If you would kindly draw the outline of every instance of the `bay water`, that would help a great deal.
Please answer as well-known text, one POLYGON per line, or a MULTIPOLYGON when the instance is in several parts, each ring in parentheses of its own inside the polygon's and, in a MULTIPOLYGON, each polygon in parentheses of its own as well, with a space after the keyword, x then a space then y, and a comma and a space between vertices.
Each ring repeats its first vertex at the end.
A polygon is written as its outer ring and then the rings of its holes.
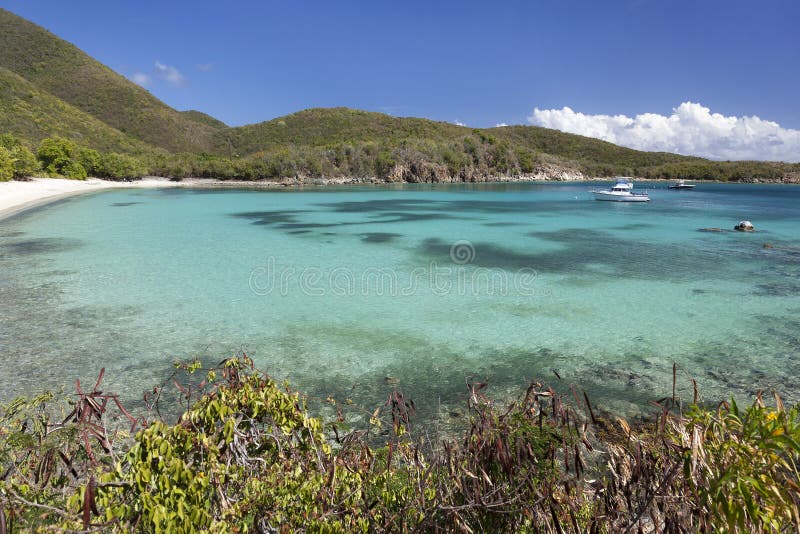
POLYGON ((65 199, 0 222, 0 401, 49 389, 69 389, 76 378, 89 383, 106 367, 105 388, 134 403, 171 373, 173 361, 197 358, 210 365, 243 350, 262 368, 312 396, 350 398, 363 407, 378 407, 395 384, 417 403, 423 418, 449 412, 465 403, 467 382, 489 382, 489 391, 504 397, 524 389, 531 380, 584 389, 598 406, 626 414, 648 410, 649 400, 671 395, 673 363, 679 367, 679 393, 691 399, 690 376, 697 381, 702 398, 710 403, 733 395, 746 399, 759 390, 777 390, 790 402, 800 398, 800 188, 781 185, 700 184, 695 191, 669 191, 664 184, 650 184, 650 204, 596 202, 588 192, 593 183, 342 187, 281 190, 171 188, 109 191, 65 199), (757 232, 741 233, 731 229, 741 219, 751 219, 757 232))

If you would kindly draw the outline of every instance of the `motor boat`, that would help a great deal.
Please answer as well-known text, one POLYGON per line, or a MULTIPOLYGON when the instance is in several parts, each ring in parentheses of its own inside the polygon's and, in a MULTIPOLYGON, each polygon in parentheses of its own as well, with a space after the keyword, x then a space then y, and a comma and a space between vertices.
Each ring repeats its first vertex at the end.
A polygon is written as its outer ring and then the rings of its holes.
POLYGON ((633 193, 633 183, 626 178, 618 178, 614 184, 610 189, 602 190, 592 190, 595 200, 623 202, 645 202, 650 201, 650 197, 645 193, 633 193))
POLYGON ((677 182, 668 186, 669 189, 678 190, 690 190, 694 188, 696 186, 693 184, 688 184, 683 180, 678 180, 677 182))

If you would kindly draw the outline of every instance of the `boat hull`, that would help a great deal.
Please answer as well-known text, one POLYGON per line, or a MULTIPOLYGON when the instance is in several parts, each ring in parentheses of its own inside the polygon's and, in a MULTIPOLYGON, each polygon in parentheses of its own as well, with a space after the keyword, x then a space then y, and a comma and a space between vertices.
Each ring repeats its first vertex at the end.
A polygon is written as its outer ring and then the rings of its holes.
POLYGON ((629 193, 625 194, 621 194, 609 192, 595 191, 593 193, 595 200, 619 202, 646 202, 650 201, 649 195, 639 194, 633 194, 629 193))

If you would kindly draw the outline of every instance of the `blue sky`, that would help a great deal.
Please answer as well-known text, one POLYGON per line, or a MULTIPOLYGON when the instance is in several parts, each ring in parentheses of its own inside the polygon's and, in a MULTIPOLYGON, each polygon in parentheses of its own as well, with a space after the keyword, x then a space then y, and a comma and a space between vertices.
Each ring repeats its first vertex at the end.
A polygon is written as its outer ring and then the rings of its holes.
POLYGON ((669 117, 683 102, 697 103, 724 117, 756 116, 791 130, 800 129, 800 4, 797 0, 589 1, 562 0, 491 2, 450 1, 276 2, 237 1, 217 2, 150 2, 3 0, 0 5, 43 26, 129 78, 138 77, 153 94, 177 109, 199 109, 233 125, 257 122, 314 106, 344 106, 481 126, 538 123, 533 111, 570 109, 588 116, 657 114, 669 117))

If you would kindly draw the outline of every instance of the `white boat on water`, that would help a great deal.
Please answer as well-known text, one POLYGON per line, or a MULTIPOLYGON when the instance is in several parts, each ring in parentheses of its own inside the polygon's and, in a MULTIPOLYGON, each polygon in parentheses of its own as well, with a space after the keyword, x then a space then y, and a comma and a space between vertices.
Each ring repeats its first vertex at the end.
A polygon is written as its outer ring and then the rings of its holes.
POLYGON ((618 178, 614 185, 610 189, 602 190, 592 190, 595 200, 623 202, 645 202, 650 201, 650 197, 645 193, 632 193, 633 185, 627 178, 618 178))
POLYGON ((683 180, 678 180, 677 182, 668 186, 669 189, 680 190, 690 190, 694 188, 696 186, 693 184, 688 184, 683 180))

